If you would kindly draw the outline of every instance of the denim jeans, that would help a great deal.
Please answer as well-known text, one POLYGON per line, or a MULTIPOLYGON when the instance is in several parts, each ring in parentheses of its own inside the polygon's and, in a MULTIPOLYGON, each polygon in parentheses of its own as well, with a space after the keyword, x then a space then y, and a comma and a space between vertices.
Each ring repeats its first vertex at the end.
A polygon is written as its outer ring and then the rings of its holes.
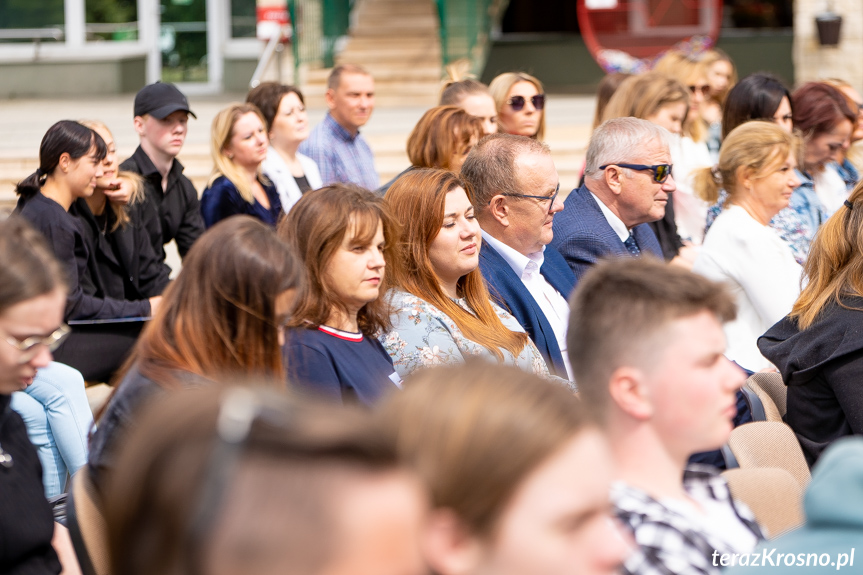
POLYGON ((46 497, 52 497, 64 492, 67 476, 73 474, 87 461, 87 439, 93 420, 85 391, 84 380, 78 371, 64 364, 53 362, 48 366, 39 370, 33 382, 25 391, 13 393, 11 407, 24 419, 30 440, 36 448, 43 468, 43 480, 46 497))

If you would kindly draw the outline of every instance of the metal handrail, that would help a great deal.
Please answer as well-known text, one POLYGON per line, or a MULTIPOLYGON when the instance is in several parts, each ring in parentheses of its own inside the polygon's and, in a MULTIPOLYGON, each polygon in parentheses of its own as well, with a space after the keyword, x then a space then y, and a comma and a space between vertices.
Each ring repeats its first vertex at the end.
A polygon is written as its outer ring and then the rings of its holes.
POLYGON ((43 39, 51 39, 59 41, 64 37, 65 33, 63 29, 55 27, 49 28, 27 28, 5 29, 0 29, 0 40, 32 40, 39 41, 43 39))
POLYGON ((249 88, 255 88, 261 83, 261 79, 274 53, 279 52, 278 81, 281 82, 281 54, 283 47, 281 43, 281 35, 276 33, 268 42, 254 72, 249 84, 249 88))

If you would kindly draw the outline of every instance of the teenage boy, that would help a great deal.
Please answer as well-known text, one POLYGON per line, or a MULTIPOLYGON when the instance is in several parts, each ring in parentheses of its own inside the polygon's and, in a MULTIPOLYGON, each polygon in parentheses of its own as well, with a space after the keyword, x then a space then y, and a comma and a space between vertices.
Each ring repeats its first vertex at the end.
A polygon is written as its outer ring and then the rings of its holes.
POLYGON ((187 132, 188 115, 197 118, 190 109, 186 97, 173 84, 157 82, 141 89, 135 97, 134 108, 134 126, 141 143, 132 156, 121 164, 120 169, 137 173, 144 177, 145 195, 144 201, 133 209, 133 217, 146 227, 156 253, 165 259, 164 245, 175 239, 181 258, 185 256, 191 246, 204 230, 197 191, 191 182, 183 173, 184 168, 176 158, 183 146, 187 132))
POLYGON ((578 285, 573 295, 568 336, 568 350, 581 397, 589 408, 602 415, 620 479, 611 490, 616 516, 631 530, 638 547, 625 563, 626 574, 714 574, 721 568, 713 562, 713 553, 749 553, 763 536, 746 505, 734 501, 723 478, 712 467, 686 466, 691 453, 720 448, 728 439, 736 411, 736 392, 745 381, 744 373, 724 356, 726 345, 722 325, 736 316, 734 301, 727 289, 702 277, 651 258, 609 260, 595 266, 578 285))

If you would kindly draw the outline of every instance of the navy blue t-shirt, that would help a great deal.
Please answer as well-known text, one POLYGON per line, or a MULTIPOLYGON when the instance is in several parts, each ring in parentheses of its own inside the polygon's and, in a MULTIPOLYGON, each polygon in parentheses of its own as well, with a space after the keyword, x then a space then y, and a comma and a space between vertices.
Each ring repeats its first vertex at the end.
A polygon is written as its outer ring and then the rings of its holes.
POLYGON ((395 371, 390 357, 377 339, 364 337, 361 333, 350 333, 323 326, 314 329, 294 328, 287 331, 283 355, 290 383, 324 398, 345 403, 360 403, 371 405, 386 392, 401 387, 401 380, 395 371))

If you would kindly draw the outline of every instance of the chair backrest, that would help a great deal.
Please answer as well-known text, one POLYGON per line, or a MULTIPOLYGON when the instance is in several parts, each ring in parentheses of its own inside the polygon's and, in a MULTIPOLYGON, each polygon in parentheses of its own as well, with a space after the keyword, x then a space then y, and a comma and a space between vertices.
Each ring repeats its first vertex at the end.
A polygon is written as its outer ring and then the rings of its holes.
POLYGON ((743 468, 729 470, 722 473, 729 485, 730 490, 734 499, 745 503, 753 512, 759 524, 767 530, 768 536, 772 539, 800 526, 804 523, 805 518, 803 510, 803 490, 795 478, 784 469, 774 468, 743 468))
POLYGON ((793 431, 784 423, 772 421, 761 421, 747 423, 736 428, 732 431, 728 444, 740 468, 778 468, 787 470, 798 482, 801 487, 805 489, 811 479, 811 475, 800 445, 793 431))
POLYGON ((98 494, 95 487, 89 476, 86 464, 72 477, 72 487, 67 505, 68 509, 68 526, 75 550, 84 575, 109 575, 110 567, 107 538, 107 526, 98 503, 98 494))
MULTIPOLYGON (((782 422, 782 415, 773 400, 770 394, 760 387, 753 374, 746 382, 744 386, 744 392, 749 391, 755 394, 761 403, 765 417, 764 420, 769 421, 782 422)), ((757 420, 753 409, 753 419, 757 420)))
POLYGON ((781 374, 777 372, 759 372, 752 375, 748 380, 754 382, 761 389, 769 395, 779 412, 780 416, 784 417, 787 410, 787 387, 784 383, 781 374))

